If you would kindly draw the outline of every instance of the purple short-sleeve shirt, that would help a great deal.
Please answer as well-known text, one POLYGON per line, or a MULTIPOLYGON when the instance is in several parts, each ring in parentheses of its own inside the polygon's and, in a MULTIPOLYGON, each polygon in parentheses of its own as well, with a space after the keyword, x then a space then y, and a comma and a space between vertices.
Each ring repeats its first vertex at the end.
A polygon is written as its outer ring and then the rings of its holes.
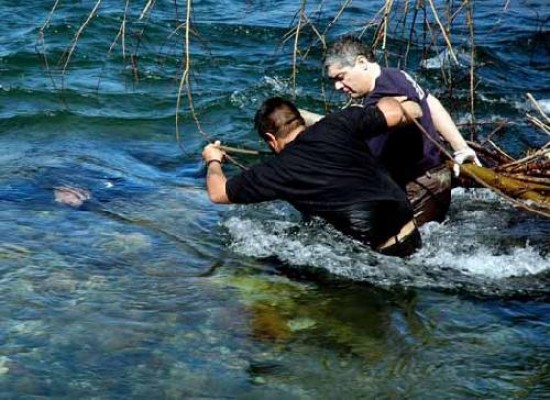
MULTIPOLYGON (((403 185, 442 163, 442 156, 438 147, 431 141, 415 126, 408 126, 393 130, 387 135, 383 135, 368 139, 368 144, 372 152, 386 167, 397 182, 403 185)), ((391 68, 382 68, 380 76, 376 80, 374 90, 362 100, 364 106, 376 104, 381 98, 391 96, 406 96, 410 100, 417 102, 421 107, 423 114, 420 123, 430 136, 437 141, 442 142, 434 126, 427 101, 428 93, 408 74, 402 70, 391 68)))

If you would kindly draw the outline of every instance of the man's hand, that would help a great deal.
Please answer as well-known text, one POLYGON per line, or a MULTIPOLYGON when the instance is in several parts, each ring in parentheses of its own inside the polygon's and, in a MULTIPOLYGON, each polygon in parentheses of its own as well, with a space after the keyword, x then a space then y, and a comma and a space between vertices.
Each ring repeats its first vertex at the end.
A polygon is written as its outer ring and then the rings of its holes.
POLYGON ((205 146, 202 153, 202 156, 205 162, 207 163, 212 160, 217 160, 221 163, 222 162, 224 157, 224 153, 220 148, 221 143, 220 141, 216 141, 213 143, 211 143, 205 146))
POLYGON ((453 157, 455 162, 459 164, 463 164, 464 162, 468 162, 476 164, 478 166, 482 166, 482 165, 477 156, 474 150, 468 146, 460 150, 454 152, 453 157))
POLYGON ((468 146, 465 147, 455 152, 454 151, 453 156, 454 163, 453 169, 455 176, 458 177, 460 173, 460 166, 466 162, 473 163, 476 165, 481 167, 482 165, 477 156, 474 150, 468 146))

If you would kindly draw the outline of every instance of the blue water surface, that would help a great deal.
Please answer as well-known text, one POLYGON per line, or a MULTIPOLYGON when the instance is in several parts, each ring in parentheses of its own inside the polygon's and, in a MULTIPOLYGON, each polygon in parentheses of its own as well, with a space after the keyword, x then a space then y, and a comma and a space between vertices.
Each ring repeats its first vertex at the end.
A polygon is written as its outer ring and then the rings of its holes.
MULTIPOLYGON (((362 34, 367 42, 374 40, 384 1, 328 2, 204 0, 192 2, 188 54, 186 38, 186 2, 101 1, 95 14, 86 22, 97 1, 59 2, 0 1, 0 235, 0 399, 185 399, 189 398, 276 399, 429 399, 512 398, 541 399, 550 397, 550 219, 517 210, 492 191, 455 188, 448 220, 422 227, 424 248, 407 260, 378 255, 319 222, 304 223, 294 209, 280 202, 250 206, 213 206, 206 197, 201 149, 209 140, 218 139, 230 145, 266 150, 251 128, 254 111, 265 97, 280 95, 295 99, 300 106, 319 112, 337 108, 345 101, 322 75, 322 33, 329 41, 344 33, 362 34), (60 201, 68 189, 86 196, 82 204, 69 205, 60 201), (189 60, 189 86, 178 90, 189 60), (297 57, 293 57, 296 24, 300 26, 297 57), (307 18, 299 18, 302 4, 307 18)), ((448 28, 459 65, 452 65, 428 1, 415 15, 413 2, 392 1, 385 50, 379 40, 376 52, 382 64, 404 67, 447 106, 466 137, 470 138, 469 122, 476 120, 475 139, 482 141, 504 120, 507 126, 491 138, 514 157, 545 144, 549 137, 525 120, 525 112, 536 114, 527 92, 550 109, 550 4, 545 0, 490 0, 471 3, 435 1, 439 18, 448 28), (475 90, 469 85, 472 62, 475 70, 475 90), (471 28, 474 33, 475 52, 472 59, 471 28), (427 17, 436 35, 425 27, 427 17)), ((244 165, 258 161, 256 156, 237 156, 244 165)), ((240 169, 229 164, 229 175, 240 169)))

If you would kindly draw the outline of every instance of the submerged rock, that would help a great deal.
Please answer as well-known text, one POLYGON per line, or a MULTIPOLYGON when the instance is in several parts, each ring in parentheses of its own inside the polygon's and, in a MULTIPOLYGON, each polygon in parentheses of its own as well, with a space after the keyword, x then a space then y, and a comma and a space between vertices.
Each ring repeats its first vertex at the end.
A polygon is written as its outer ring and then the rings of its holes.
POLYGON ((287 319, 276 307, 265 304, 255 304, 251 307, 252 317, 251 321, 252 327, 252 333, 254 337, 261 340, 284 341, 288 340, 291 335, 291 330, 289 327, 287 319))
POLYGON ((41 287, 47 290, 58 292, 72 292, 76 289, 78 285, 78 281, 74 277, 69 274, 65 272, 54 272, 49 275, 46 279, 41 282, 41 287))
POLYGON ((296 318, 288 322, 288 325, 291 331, 295 332, 296 331, 304 330, 309 329, 316 326, 317 325, 316 321, 310 318, 304 317, 306 318, 296 318))
POLYGON ((25 258, 31 255, 30 251, 26 248, 22 246, 14 244, 8 243, 0 244, 0 259, 16 259, 25 258))
POLYGON ((109 235, 109 240, 102 244, 102 249, 110 253, 127 253, 136 252, 147 249, 151 247, 151 241, 149 237, 144 234, 137 232, 131 233, 116 233, 112 235, 109 235))

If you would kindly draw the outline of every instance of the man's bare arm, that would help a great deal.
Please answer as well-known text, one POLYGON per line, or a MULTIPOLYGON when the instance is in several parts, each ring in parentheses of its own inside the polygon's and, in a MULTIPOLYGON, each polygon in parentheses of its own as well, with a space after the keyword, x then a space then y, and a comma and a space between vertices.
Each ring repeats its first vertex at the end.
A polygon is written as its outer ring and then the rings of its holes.
POLYGON ((308 127, 314 124, 323 118, 324 118, 324 116, 304 109, 298 109, 300 113, 301 116, 303 117, 307 127, 308 127))
POLYGON ((435 128, 451 146, 456 151, 468 147, 468 146, 464 139, 458 130, 447 110, 443 106, 438 99, 431 95, 428 95, 427 101, 435 128))
POLYGON ((215 203, 226 204, 230 203, 226 190, 226 185, 227 179, 222 169, 222 163, 224 155, 220 148, 219 149, 220 142, 218 141, 213 144, 211 144, 204 147, 202 155, 207 165, 206 187, 210 200, 215 203))
POLYGON ((428 95, 427 101, 435 128, 450 145, 454 151, 454 158, 456 163, 461 164, 467 161, 475 163, 477 165, 482 166, 474 150, 470 148, 458 130, 450 115, 438 99, 431 95, 428 95))
POLYGON ((411 123, 413 119, 421 118, 422 114, 422 111, 419 105, 412 101, 399 102, 395 98, 387 97, 378 101, 377 106, 383 113, 388 127, 393 127, 404 124, 411 123))

